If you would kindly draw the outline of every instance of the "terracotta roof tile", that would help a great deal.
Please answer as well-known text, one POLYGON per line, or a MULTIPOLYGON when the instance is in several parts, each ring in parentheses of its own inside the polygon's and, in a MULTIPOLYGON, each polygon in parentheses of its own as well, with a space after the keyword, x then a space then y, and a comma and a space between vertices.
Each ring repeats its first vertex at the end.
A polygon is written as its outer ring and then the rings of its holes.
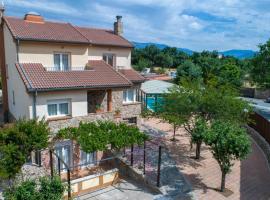
POLYGON ((63 23, 46 21, 43 23, 37 23, 29 22, 19 18, 13 17, 5 17, 5 20, 8 26, 12 33, 13 37, 17 38, 21 40, 40 41, 64 42, 73 43, 81 43, 99 45, 106 45, 126 47, 134 47, 129 41, 118 35, 114 34, 112 30, 98 29, 82 27, 74 26, 69 23, 63 23))
POLYGON ((136 71, 133 69, 122 69, 118 71, 126 77, 126 78, 132 82, 144 82, 146 79, 136 71))
POLYGON ((133 84, 125 78, 102 60, 96 61, 89 61, 89 65, 91 66, 91 70, 75 71, 46 71, 42 64, 38 63, 26 63, 16 64, 16 67, 25 85, 28 90, 50 90, 55 89, 92 88, 103 88, 124 87, 128 87, 133 84))
POLYGON ((114 33, 112 30, 98 29, 89 28, 81 27, 76 27, 90 42, 91 44, 98 45, 105 45, 118 46, 129 47, 133 47, 133 44, 132 44, 128 41, 122 37, 115 34, 114 33))

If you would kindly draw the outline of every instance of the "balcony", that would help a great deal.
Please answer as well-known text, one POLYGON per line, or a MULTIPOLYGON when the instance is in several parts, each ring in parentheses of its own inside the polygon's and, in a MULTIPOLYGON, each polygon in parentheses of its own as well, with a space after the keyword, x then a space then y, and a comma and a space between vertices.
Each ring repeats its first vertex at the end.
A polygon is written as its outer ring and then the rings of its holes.
POLYGON ((54 67, 45 67, 46 71, 51 72, 61 72, 76 71, 86 71, 84 70, 90 71, 94 71, 94 68, 87 66, 83 66, 85 67, 70 67, 67 69, 62 69, 54 67))

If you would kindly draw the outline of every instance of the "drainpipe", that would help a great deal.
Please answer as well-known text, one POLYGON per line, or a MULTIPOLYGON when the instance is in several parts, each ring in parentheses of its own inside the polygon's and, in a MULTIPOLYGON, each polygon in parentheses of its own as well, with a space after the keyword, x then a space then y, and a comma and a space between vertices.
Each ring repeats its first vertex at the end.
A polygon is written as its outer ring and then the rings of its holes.
POLYGON ((16 48, 16 52, 17 56, 16 54, 17 62, 18 64, 19 62, 19 47, 20 41, 21 40, 17 39, 16 48))
POLYGON ((33 105, 32 105, 33 107, 32 112, 33 110, 33 119, 36 119, 37 118, 36 105, 36 103, 37 91, 36 89, 34 93, 33 91, 33 105))

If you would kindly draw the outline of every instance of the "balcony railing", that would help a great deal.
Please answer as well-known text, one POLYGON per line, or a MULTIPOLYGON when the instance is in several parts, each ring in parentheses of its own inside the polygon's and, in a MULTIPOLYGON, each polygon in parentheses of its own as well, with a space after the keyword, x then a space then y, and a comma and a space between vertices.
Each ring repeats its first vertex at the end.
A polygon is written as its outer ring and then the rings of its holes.
POLYGON ((51 71, 55 72, 59 71, 63 72, 61 71, 79 71, 90 70, 85 68, 86 67, 71 67, 67 69, 61 69, 54 67, 46 67, 46 69, 45 67, 46 71, 51 71))

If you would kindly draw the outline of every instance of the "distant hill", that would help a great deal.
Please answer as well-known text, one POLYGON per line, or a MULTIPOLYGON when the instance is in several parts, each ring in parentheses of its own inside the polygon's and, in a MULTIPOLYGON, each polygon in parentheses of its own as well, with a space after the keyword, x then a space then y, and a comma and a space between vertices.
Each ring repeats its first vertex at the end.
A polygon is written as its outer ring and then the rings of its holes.
MULTIPOLYGON (((232 56, 237 58, 240 59, 252 58, 256 53, 255 51, 249 50, 240 50, 235 49, 231 50, 219 52, 219 54, 221 54, 225 56, 232 56)), ((135 47, 136 48, 140 49, 150 45, 154 45, 160 49, 164 49, 165 47, 169 47, 169 46, 165 44, 151 43, 150 43, 132 42, 135 47)), ((188 54, 188 55, 192 55, 194 51, 186 48, 176 48, 180 51, 182 51, 188 54)))

